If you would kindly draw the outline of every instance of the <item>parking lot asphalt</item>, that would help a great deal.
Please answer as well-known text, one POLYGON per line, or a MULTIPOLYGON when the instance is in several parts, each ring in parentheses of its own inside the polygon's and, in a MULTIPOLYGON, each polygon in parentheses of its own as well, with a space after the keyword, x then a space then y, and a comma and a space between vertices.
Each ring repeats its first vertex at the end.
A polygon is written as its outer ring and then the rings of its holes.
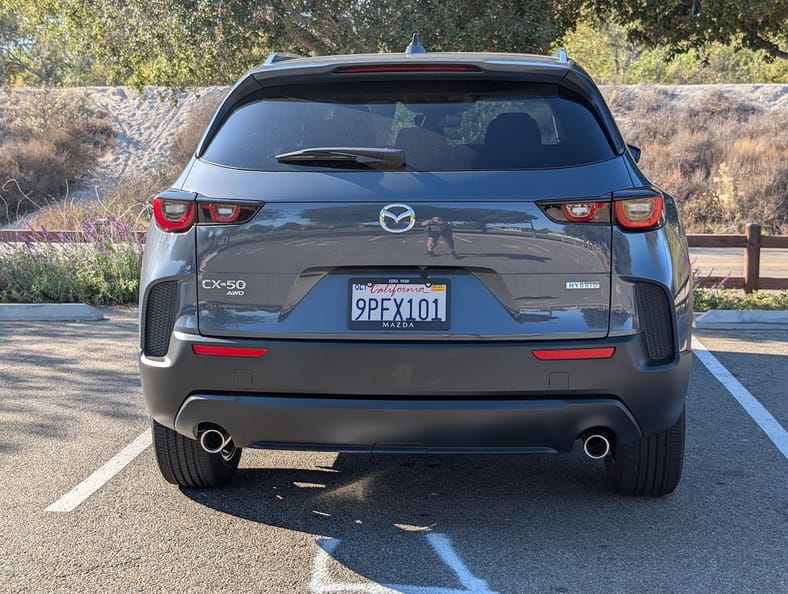
MULTIPOLYGON (((245 451, 236 481, 220 490, 179 489, 162 481, 149 446, 70 512, 44 511, 149 429, 136 367, 136 310, 108 309, 104 321, 88 323, 0 323, 0 592, 335 592, 447 594, 453 592, 780 592, 788 590, 788 461, 762 429, 696 356, 687 404, 687 445, 683 480, 674 494, 660 499, 638 499, 616 496, 605 487, 603 465, 580 454, 545 456, 405 456, 245 451)), ((698 331, 701 342, 784 428, 788 421, 788 331, 698 331)))

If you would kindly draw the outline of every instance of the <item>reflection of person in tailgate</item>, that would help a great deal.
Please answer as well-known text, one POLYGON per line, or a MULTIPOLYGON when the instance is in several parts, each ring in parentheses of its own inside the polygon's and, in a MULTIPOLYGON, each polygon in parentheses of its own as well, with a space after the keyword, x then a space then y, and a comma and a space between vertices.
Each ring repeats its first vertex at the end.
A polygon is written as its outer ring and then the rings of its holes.
POLYGON ((426 220, 421 223, 421 227, 426 227, 427 234, 426 253, 431 256, 435 256, 434 250, 440 238, 442 237, 450 249, 453 257, 458 258, 455 248, 451 223, 438 216, 435 216, 430 219, 426 220))

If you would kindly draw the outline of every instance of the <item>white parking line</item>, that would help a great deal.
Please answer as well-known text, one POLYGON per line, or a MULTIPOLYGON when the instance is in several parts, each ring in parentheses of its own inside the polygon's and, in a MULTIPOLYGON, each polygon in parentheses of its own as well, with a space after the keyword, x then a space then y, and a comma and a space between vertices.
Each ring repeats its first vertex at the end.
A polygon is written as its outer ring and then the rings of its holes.
POLYGON ((354 582, 339 582, 334 580, 329 567, 334 553, 342 541, 334 538, 322 538, 317 541, 318 549, 313 562, 312 573, 309 588, 315 594, 353 593, 366 594, 497 594, 490 590, 486 581, 475 576, 456 553, 448 536, 438 533, 428 533, 425 538, 441 559, 457 577, 463 589, 403 584, 389 584, 354 582))
POLYGON ((150 430, 146 430, 116 455, 66 494, 44 510, 50 512, 71 512, 105 484, 148 447, 152 442, 150 430))
POLYGON ((709 351, 706 346, 695 337, 693 337, 693 351, 698 358, 716 378, 739 403, 766 434, 787 460, 788 458, 788 433, 773 416, 709 351))

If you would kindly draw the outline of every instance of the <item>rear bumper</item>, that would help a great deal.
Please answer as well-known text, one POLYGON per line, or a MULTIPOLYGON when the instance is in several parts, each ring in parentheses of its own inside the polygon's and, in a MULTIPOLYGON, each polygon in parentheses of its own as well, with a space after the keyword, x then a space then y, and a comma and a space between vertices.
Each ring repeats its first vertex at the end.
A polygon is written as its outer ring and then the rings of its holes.
POLYGON ((202 422, 224 427, 240 447, 253 447, 350 451, 568 451, 581 434, 593 428, 607 428, 623 441, 671 427, 683 409, 691 361, 689 352, 682 352, 669 364, 652 365, 642 335, 583 341, 496 343, 368 343, 355 342, 218 340, 174 332, 166 358, 140 358, 144 398, 156 421, 194 439, 202 422), (615 346, 615 356, 605 360, 539 361, 532 354, 533 349, 615 346), (197 356, 192 351, 193 343, 265 347, 269 352, 261 359, 197 356))
POLYGON ((610 399, 579 400, 453 401, 439 400, 417 401, 356 400, 351 399, 195 395, 188 398, 176 418, 175 429, 193 437, 197 427, 207 419, 227 430, 238 446, 270 449, 325 450, 347 452, 480 452, 495 453, 519 451, 549 453, 570 451, 575 440, 590 428, 604 427, 626 442, 640 436, 639 426, 621 403, 610 399))

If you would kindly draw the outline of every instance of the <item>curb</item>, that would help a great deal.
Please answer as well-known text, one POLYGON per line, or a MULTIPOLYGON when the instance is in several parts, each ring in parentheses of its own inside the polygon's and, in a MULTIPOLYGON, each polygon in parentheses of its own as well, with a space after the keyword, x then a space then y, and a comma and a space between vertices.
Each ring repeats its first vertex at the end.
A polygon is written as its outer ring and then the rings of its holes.
POLYGON ((747 310, 712 310, 696 316, 693 322, 693 328, 700 330, 788 330, 788 311, 784 310, 768 311, 757 310, 753 311, 747 310))
POLYGON ((105 319, 103 314, 98 310, 85 304, 0 304, 0 322, 38 321, 52 321, 73 322, 77 321, 88 322, 100 321, 105 319))

